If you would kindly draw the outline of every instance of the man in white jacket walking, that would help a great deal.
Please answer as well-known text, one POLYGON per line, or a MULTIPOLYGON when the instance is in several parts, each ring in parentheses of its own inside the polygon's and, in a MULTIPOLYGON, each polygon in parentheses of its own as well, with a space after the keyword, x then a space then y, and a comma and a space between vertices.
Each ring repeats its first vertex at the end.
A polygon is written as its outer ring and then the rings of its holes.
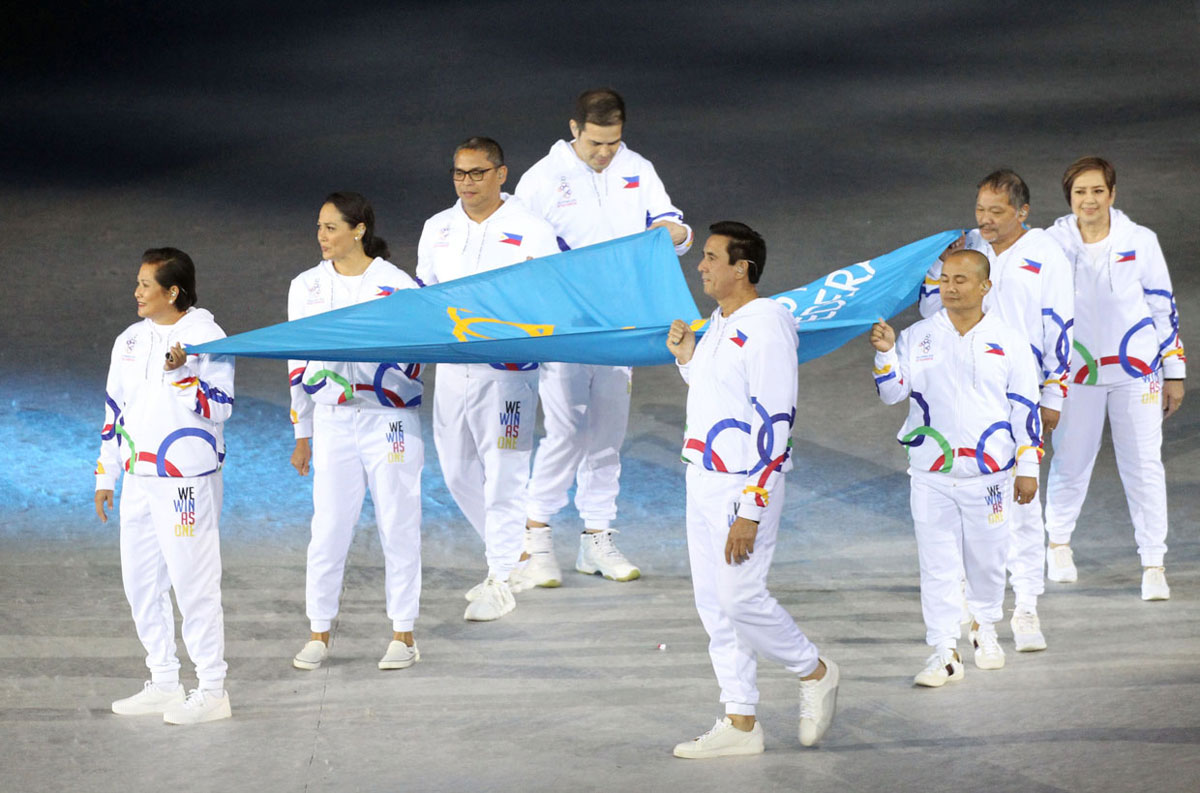
POLYGON ((965 572, 967 603, 977 624, 972 633, 975 664, 982 669, 1001 669, 1005 660, 994 626, 1002 617, 1011 503, 1035 504, 1041 451, 1034 364, 1023 333, 1003 323, 996 312, 983 313, 982 300, 991 288, 988 259, 976 250, 961 250, 947 255, 938 277, 943 309, 901 333, 898 344, 894 330, 882 320, 873 327, 869 338, 875 350, 875 382, 882 401, 892 405, 909 398, 910 413, 897 438, 909 451, 912 509, 921 576, 921 599, 927 642, 935 650, 913 682, 934 688, 962 678, 965 672, 955 646, 960 632, 960 583, 965 572))
POLYGON ((759 694, 756 684, 757 656, 762 656, 781 664, 800 679, 799 742, 808 747, 818 742, 833 719, 840 676, 838 665, 824 658, 767 589, 766 581, 774 552, 785 494, 784 473, 791 468, 790 451, 797 393, 797 335, 793 317, 783 305, 758 295, 756 286, 765 266, 766 246, 761 236, 745 224, 727 221, 712 225, 699 267, 705 292, 719 302, 701 339, 683 319, 673 322, 666 341, 689 388, 683 460, 688 464, 686 478, 688 551, 697 611, 710 638, 709 652, 726 713, 707 733, 674 747, 676 757, 694 759, 762 753, 764 732, 755 715, 759 694))
MULTIPOLYGON (((516 607, 512 594, 531 585, 512 576, 522 554, 525 514, 525 487, 528 479, 538 395, 538 365, 535 361, 497 364, 438 364, 433 417, 434 440, 446 484, 460 509, 485 543, 488 577, 467 593, 466 620, 495 621, 516 607)), ((426 221, 418 246, 417 278, 426 286, 504 267, 558 252, 553 228, 516 199, 501 191, 508 175, 501 146, 491 138, 473 137, 458 145, 453 156, 452 179, 459 201, 426 221)))
MULTIPOLYGON (((1024 333, 1035 360, 1034 370, 1040 384, 1040 417, 1047 434, 1057 426, 1067 390, 1074 309, 1074 299, 1070 268, 1059 246, 1044 230, 1028 228, 1025 223, 1029 215, 1029 190, 1019 174, 1003 168, 986 176, 978 185, 975 214, 977 226, 951 248, 965 247, 985 254, 989 259, 992 287, 984 298, 983 311, 995 314, 1008 325, 1024 333)), ((1020 652, 1043 650, 1047 647, 1037 612, 1037 601, 1045 586, 1045 537, 1040 503, 1035 499, 1027 505, 1018 505, 1013 509, 1012 538, 1007 563, 1016 603, 1011 623, 1016 649, 1020 652)), ((939 283, 942 262, 936 262, 927 276, 919 306, 923 318, 933 316, 942 306, 939 283)))
MULTIPOLYGON (((641 573, 615 546, 611 524, 616 517, 620 467, 619 453, 627 427, 631 388, 631 368, 622 367, 547 362, 541 367, 539 379, 546 433, 536 452, 528 491, 526 548, 533 556, 526 571, 534 585, 552 587, 562 582, 553 547, 550 521, 568 502, 567 491, 576 484, 575 505, 584 523, 576 565, 577 571, 620 581, 636 579, 641 573)), ((692 233, 668 195, 652 164, 623 145, 625 110, 622 98, 609 88, 586 91, 578 99, 569 125, 573 140, 559 140, 547 155, 523 174, 515 194, 554 227, 561 250, 594 244, 661 226, 668 229, 678 255, 686 253, 692 242, 692 233)))

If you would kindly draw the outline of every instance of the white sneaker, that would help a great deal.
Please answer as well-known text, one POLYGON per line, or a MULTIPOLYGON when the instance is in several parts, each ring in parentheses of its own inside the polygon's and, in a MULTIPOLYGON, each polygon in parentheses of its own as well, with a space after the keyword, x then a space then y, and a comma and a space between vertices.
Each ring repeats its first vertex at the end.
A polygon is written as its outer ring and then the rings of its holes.
POLYGON ((840 682, 840 671, 838 665, 826 658, 819 658, 826 668, 826 674, 819 680, 800 680, 800 714, 798 734, 800 744, 804 746, 813 746, 821 739, 830 725, 835 714, 838 689, 840 682))
POLYGON ((947 647, 931 655, 927 660, 925 668, 914 677, 914 683, 919 686, 930 687, 940 687, 949 682, 962 680, 965 674, 964 667, 960 657, 955 649, 947 647))
POLYGON ((1073 560, 1073 552, 1069 545, 1047 547, 1047 579, 1053 582, 1064 583, 1073 583, 1077 581, 1077 570, 1073 560))
POLYGON ((982 623, 977 629, 970 630, 970 636, 974 649, 974 661, 977 668, 988 670, 1002 669, 1005 664, 1005 654, 999 643, 998 638, 994 624, 982 623))
POLYGON ((1045 650, 1047 645, 1044 635, 1040 628, 1040 621, 1036 611, 1026 606, 1019 606, 1014 611, 1010 623, 1017 652, 1029 652, 1045 650))
POLYGON ((316 670, 328 658, 328 647, 323 641, 313 640, 305 644, 293 659, 293 667, 304 670, 316 670))
POLYGON ((112 702, 111 707, 113 713, 119 715, 140 715, 161 714, 169 707, 184 703, 184 688, 177 682, 172 690, 164 691, 151 681, 146 681, 143 690, 132 696, 112 702))
POLYGON ((561 570, 554 552, 552 532, 548 526, 539 528, 525 528, 525 551, 530 554, 530 558, 523 572, 523 577, 529 580, 533 586, 549 588, 561 587, 562 577, 561 570))
POLYGON ((694 739, 677 744, 673 752, 676 757, 688 759, 704 759, 716 757, 761 754, 764 750, 764 733, 760 723, 756 720, 753 730, 743 731, 733 726, 729 717, 717 721, 711 729, 694 739))
POLYGON ((389 645, 385 654, 378 663, 378 668, 382 670, 390 670, 403 669, 413 666, 420 658, 419 649, 414 645, 410 646, 399 640, 392 640, 389 645))
POLYGON ((619 532, 611 529, 593 533, 584 532, 580 536, 580 546, 576 564, 576 571, 590 575, 598 572, 607 579, 624 582, 640 578, 640 570, 628 561, 615 545, 613 535, 619 532))
POLYGON ((1146 601, 1164 601, 1170 599, 1170 589, 1165 577, 1165 571, 1163 567, 1145 567, 1143 575, 1141 589, 1141 598, 1146 601))
POLYGON ((164 711, 163 718, 166 723, 179 725, 200 723, 214 721, 231 717, 230 699, 228 693, 223 691, 218 693, 201 689, 192 689, 183 702, 164 711))
POLYGON ((529 572, 530 559, 520 564, 510 572, 508 583, 510 591, 514 595, 528 590, 534 588, 535 582, 529 572))
POLYGON ((507 582, 490 577, 477 587, 478 591, 477 595, 469 604, 464 613, 464 619, 470 621, 490 621, 498 619, 512 611, 515 607, 515 601, 507 582))

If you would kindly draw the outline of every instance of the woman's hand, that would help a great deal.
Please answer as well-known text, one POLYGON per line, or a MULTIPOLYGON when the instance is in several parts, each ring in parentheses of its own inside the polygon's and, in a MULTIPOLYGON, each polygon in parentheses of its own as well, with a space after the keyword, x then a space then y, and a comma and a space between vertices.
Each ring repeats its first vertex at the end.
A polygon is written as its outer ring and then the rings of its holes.
POLYGON ((183 366, 186 362, 187 355, 181 344, 177 342, 166 354, 166 361, 164 364, 164 371, 173 371, 183 366))
POLYGON ((108 519, 105 509, 112 510, 114 501, 114 491, 110 489, 96 490, 94 499, 96 512, 102 522, 106 523, 108 519))

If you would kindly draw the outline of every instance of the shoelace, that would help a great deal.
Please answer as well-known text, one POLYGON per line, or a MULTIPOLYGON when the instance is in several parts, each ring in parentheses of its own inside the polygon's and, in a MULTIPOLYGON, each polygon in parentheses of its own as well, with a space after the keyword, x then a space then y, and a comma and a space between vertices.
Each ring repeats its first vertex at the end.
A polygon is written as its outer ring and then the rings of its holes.
POLYGON ((955 658, 953 651, 937 651, 927 658, 926 665, 926 671, 941 670, 946 670, 949 675, 951 672, 950 668, 955 658))
POLYGON ((1001 651, 997 634, 993 631, 985 631, 981 630, 976 633, 976 638, 980 651, 987 655, 997 654, 1001 651))
POLYGON ((1038 631, 1039 627, 1037 618, 1035 614, 1028 612, 1015 612, 1013 619, 1014 633, 1034 633, 1038 631))
POLYGON ((612 537, 615 531, 606 531, 599 534, 600 539, 596 543, 596 549, 599 555, 609 558, 625 561, 625 557, 616 547, 612 537))
POLYGON ((201 689, 193 689, 189 691, 184 703, 184 708, 195 708, 202 707, 205 703, 205 695, 201 689))
POLYGON ((717 720, 714 724, 714 726, 695 739, 697 741, 704 741, 725 727, 723 720, 717 720))
POLYGON ((818 680, 800 681, 800 719, 812 719, 816 718, 817 712, 817 689, 822 681, 818 680))

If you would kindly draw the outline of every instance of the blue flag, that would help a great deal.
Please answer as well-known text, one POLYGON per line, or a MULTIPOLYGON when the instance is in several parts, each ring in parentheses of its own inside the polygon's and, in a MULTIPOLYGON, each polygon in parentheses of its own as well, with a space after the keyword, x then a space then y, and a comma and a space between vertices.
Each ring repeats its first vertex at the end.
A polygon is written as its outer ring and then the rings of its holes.
MULTIPOLYGON (((381 299, 187 348, 189 352, 307 360, 496 363, 515 361, 553 361, 617 365, 655 365, 674 360, 664 345, 667 329, 676 318, 702 325, 666 229, 658 229, 419 289, 401 290, 381 299)), ((841 269, 805 287, 776 295, 797 317, 801 363, 831 351, 870 326, 879 316, 891 316, 913 303, 927 267, 960 232, 943 232, 872 260, 841 269)))

